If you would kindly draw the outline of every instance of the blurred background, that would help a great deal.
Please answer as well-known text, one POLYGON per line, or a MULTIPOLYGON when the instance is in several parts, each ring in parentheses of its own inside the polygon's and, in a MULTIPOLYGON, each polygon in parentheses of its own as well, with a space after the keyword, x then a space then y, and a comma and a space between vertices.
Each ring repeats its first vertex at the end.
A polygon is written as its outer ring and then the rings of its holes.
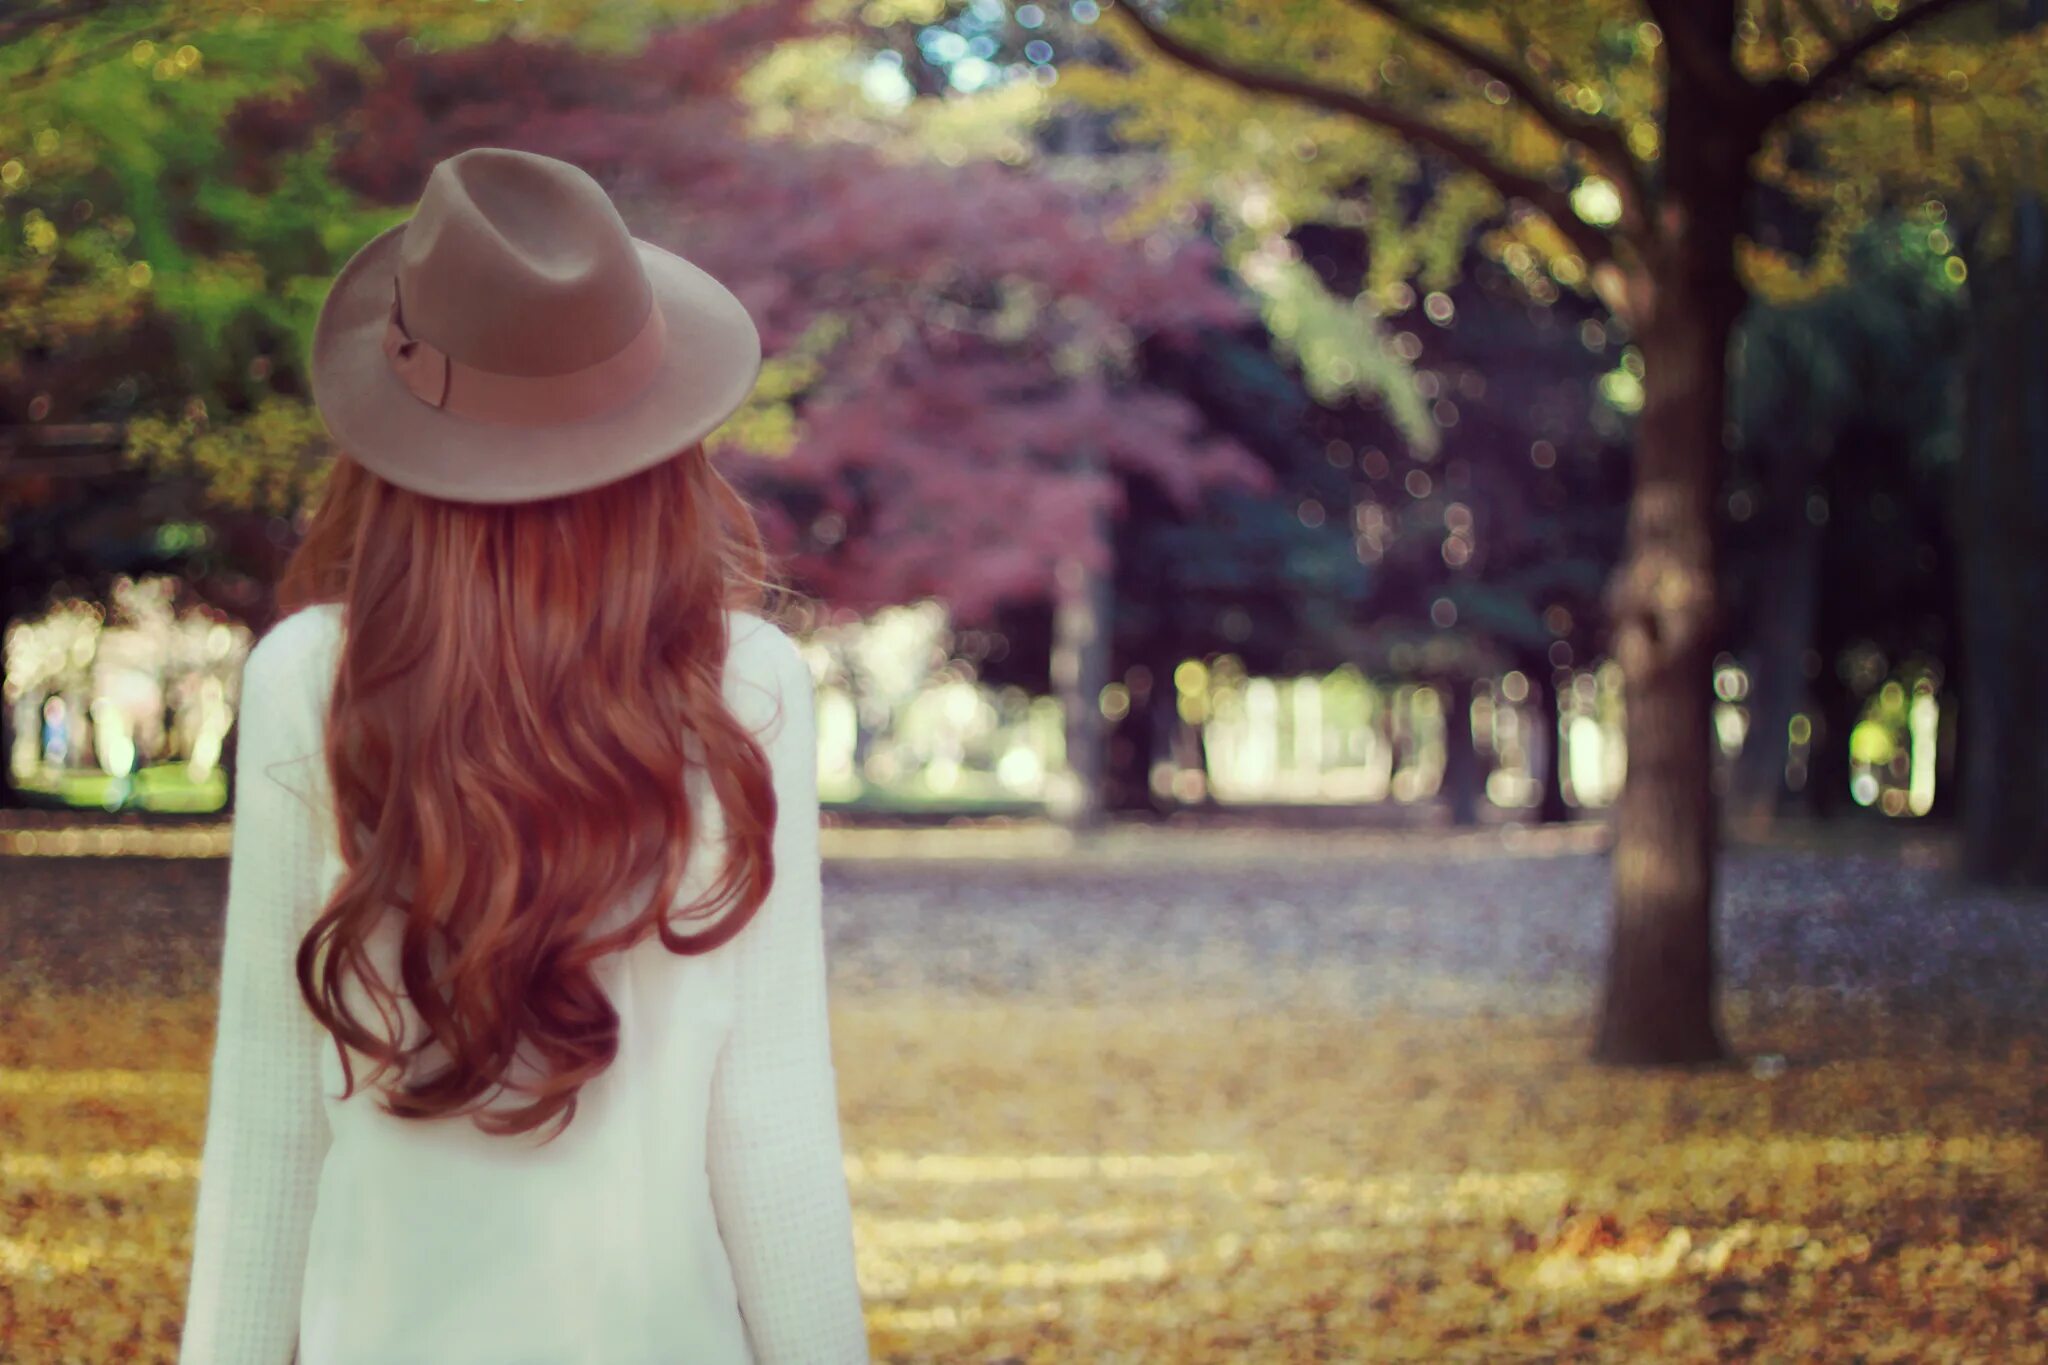
POLYGON ((330 452, 306 385, 304 350, 329 279, 358 246, 408 214, 433 163, 469 146, 514 146, 576 161, 605 184, 634 232, 711 270, 749 306, 767 353, 759 389, 709 447, 761 513, 817 683, 836 1022, 863 1271, 878 1359, 1791 1359, 1862 1332, 1871 1359, 2030 1359, 2048 1330, 2038 1019, 2048 972, 2048 631, 2048 222, 2042 217, 2045 0, 1284 0, 671 3, 667 0, 23 1, 0 11, 0 883, 0 1360, 160 1360, 175 1342, 211 1024, 243 657, 276 618, 270 587, 318 500, 330 452))

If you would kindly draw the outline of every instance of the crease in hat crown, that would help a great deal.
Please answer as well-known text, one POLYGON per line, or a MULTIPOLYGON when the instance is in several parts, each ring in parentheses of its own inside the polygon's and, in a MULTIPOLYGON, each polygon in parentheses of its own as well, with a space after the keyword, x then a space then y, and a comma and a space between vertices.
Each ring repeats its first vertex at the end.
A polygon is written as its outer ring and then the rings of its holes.
POLYGON ((395 268, 407 332, 468 367, 510 376, 537 377, 570 373, 605 361, 635 339, 654 305, 652 287, 633 239, 610 198, 587 172, 566 162, 513 149, 477 147, 437 163, 403 233, 395 268))

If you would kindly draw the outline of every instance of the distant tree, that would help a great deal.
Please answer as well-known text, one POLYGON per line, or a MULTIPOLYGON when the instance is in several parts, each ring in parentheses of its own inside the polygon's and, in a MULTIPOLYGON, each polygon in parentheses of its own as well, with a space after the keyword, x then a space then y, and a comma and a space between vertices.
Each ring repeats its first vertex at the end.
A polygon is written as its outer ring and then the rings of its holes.
POLYGON ((1931 205, 1875 222, 1851 243, 1849 281, 1807 301, 1752 306, 1741 326, 1731 412, 1734 448, 1728 504, 1728 645, 1748 674, 1748 728, 1727 796, 1730 820, 1752 831, 1767 827, 1787 796, 1794 718, 1806 716, 1800 789, 1814 814, 1838 812, 1849 799, 1848 741, 1872 683, 1848 675, 1869 649, 1893 661, 1937 660, 1950 698, 1962 678, 1961 642, 1954 631, 1952 517, 1960 411, 1957 399, 1963 324, 1962 286, 1947 267, 1952 240, 1945 207, 1931 205))
MULTIPOLYGON (((1600 657, 1608 645, 1602 585, 1620 553, 1628 486, 1622 417, 1603 396, 1603 382, 1633 384, 1633 377, 1595 302, 1568 294, 1548 302, 1531 297, 1508 270, 1475 250, 1445 290, 1399 293, 1385 324, 1408 362, 1438 433, 1430 446, 1369 451, 1368 492, 1353 513, 1372 587, 1362 609, 1375 635, 1391 641, 1428 642, 1433 682, 1446 696, 1453 733, 1462 741, 1447 757, 1446 793, 1457 823, 1475 820, 1484 775, 1469 748, 1472 684, 1516 671, 1528 689, 1519 705, 1536 728, 1540 820, 1566 816, 1559 777, 1557 681, 1600 657)), ((1325 277, 1338 291, 1363 287, 1362 234, 1322 231, 1326 252, 1349 238, 1354 270, 1325 277)))
MULTIPOLYGON (((2037 193, 2003 208, 1975 204, 1957 228, 1973 251, 1964 400, 1964 447, 1958 472, 1955 529, 1959 561, 1958 605, 1965 647, 1960 770, 1963 865, 1971 876, 1995 884, 2048 887, 2048 838, 2043 838, 2043 812, 2048 809, 2048 707, 2043 707, 2042 680, 2048 677, 2048 636, 2040 615, 2048 593, 2048 478, 2048 347, 2048 210, 2037 193)), ((2020 13, 2035 24, 2048 19, 2042 4, 2030 1, 2020 13)))
MULTIPOLYGON (((1543 819, 1566 814, 1556 779, 1554 670, 1593 658, 1604 644, 1599 585, 1618 551, 1627 477, 1617 415, 1596 398, 1596 379, 1619 364, 1591 305, 1568 297, 1548 306, 1529 299, 1499 267, 1477 259, 1458 283, 1391 316, 1387 381, 1428 395, 1423 438, 1408 436, 1380 402, 1316 402, 1301 372, 1277 356, 1260 326, 1211 333, 1201 348, 1161 349, 1145 366, 1150 381, 1188 395, 1212 426, 1233 434, 1273 470, 1270 492, 1213 491, 1194 515, 1139 486, 1118 529, 1115 671, 1128 683, 1129 712, 1118 725, 1111 772, 1120 805, 1171 806, 1148 788, 1151 766, 1182 733, 1169 676, 1179 660, 1229 651, 1256 674, 1298 673, 1354 664, 1382 677, 1422 677, 1468 696, 1474 680, 1519 668, 1530 686, 1523 710, 1551 735, 1538 741, 1543 819)), ((1303 223, 1294 239, 1334 289, 1364 269, 1365 247, 1355 232, 1303 223)), ((1045 650, 1043 622, 1012 612, 1003 631, 1015 647, 998 672, 1030 671, 1045 650)), ((1452 764, 1472 784, 1446 794, 1471 817, 1479 795, 1477 766, 1452 764)))
MULTIPOLYGON (((170 340, 143 382, 118 391, 131 455, 159 473, 197 469, 219 500, 291 513, 317 494, 327 441, 308 399, 300 357, 327 280, 350 251, 405 213, 435 161, 471 145, 516 146, 570 159, 599 176, 643 235, 711 269, 750 305, 769 359, 754 401, 713 439, 720 456, 766 501, 770 533, 806 589, 849 611, 936 594, 970 623, 1002 600, 1060 597, 1069 623, 1086 621, 1088 586, 1109 571, 1109 534, 1126 476, 1141 476, 1187 506, 1218 482, 1256 483, 1264 471, 1182 399, 1134 380, 1131 348, 1148 337, 1177 342, 1246 313, 1199 243, 1112 240, 1082 193, 990 160, 955 166, 886 156, 855 142, 757 134, 739 85, 814 24, 806 5, 758 6, 647 34, 624 54, 459 26, 435 7, 401 29, 369 29, 369 7, 310 11, 306 32, 203 11, 149 74, 88 44, 101 17, 80 18, 39 89, 52 110, 78 92, 116 91, 134 108, 121 128, 86 116, 72 134, 79 162, 45 189, 54 210, 108 166, 175 165, 174 198, 133 172, 112 176, 94 213, 140 201, 152 216, 75 243, 58 233, 51 253, 106 256, 98 287, 128 310, 120 323, 30 339, 61 370, 86 347, 150 324, 160 294, 170 340), (155 259, 130 259, 125 243, 148 238, 155 259)), ((1065 677, 1078 767, 1099 736, 1097 668, 1065 677)), ((107 386, 86 383, 78 405, 105 410, 107 386)))
POLYGON ((1362 661, 1364 633, 1359 613, 1369 586, 1351 534, 1354 472, 1330 458, 1331 450, 1352 448, 1333 433, 1371 430, 1382 443, 1389 439, 1386 421, 1377 411, 1328 409, 1314 401, 1297 369, 1278 357, 1264 328, 1255 322, 1228 334, 1214 333, 1201 349, 1148 347, 1144 370, 1153 382, 1186 394, 1213 426, 1233 434, 1270 469, 1268 488, 1215 488, 1192 512, 1145 485, 1132 490, 1132 511, 1120 528, 1117 585, 1116 671, 1126 681, 1130 710, 1117 732, 1112 788, 1123 806, 1167 808, 1180 802, 1150 789, 1155 763, 1202 757, 1182 719, 1174 672, 1184 660, 1230 652, 1256 675, 1299 674, 1362 661))
MULTIPOLYGON (((1427 678, 1447 692, 1512 669, 1522 671, 1529 688, 1522 711, 1552 733, 1538 741, 1539 820, 1567 815, 1557 780, 1553 675, 1564 661, 1595 659, 1604 643, 1599 582, 1617 552, 1626 487, 1625 452, 1593 425, 1602 412, 1592 392, 1603 362, 1586 348, 1570 306, 1538 307, 1479 267, 1447 294, 1455 309, 1433 324, 1418 299, 1394 340, 1416 350, 1415 370, 1401 362, 1402 381, 1456 396, 1452 425, 1426 445, 1411 442, 1377 404, 1319 405, 1263 341, 1247 338, 1176 353, 1156 373, 1194 397, 1213 424, 1233 432, 1273 468, 1272 492, 1216 491, 1193 517, 1156 497, 1140 499, 1120 528, 1117 660, 1150 683, 1187 657, 1229 651, 1255 673, 1290 674, 1352 664, 1383 678, 1427 678)), ((1120 729, 1130 770, 1118 775, 1127 804, 1155 805, 1142 781, 1157 748, 1175 733, 1176 695, 1164 685, 1132 688, 1131 716, 1120 729)), ((1477 775, 1473 787, 1446 796, 1476 813, 1477 775)))

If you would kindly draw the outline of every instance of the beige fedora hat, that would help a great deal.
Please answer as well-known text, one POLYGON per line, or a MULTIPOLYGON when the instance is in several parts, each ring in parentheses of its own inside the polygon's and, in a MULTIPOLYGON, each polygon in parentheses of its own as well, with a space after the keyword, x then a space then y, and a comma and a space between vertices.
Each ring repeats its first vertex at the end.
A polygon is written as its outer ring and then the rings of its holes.
POLYGON ((742 304, 723 284, 690 261, 631 236, 610 198, 592 177, 571 163, 523 151, 485 147, 462 152, 435 165, 412 217, 372 239, 338 273, 318 317, 311 348, 310 377, 316 407, 338 447, 393 484, 435 497, 465 502, 508 503, 560 496, 614 481, 675 455, 713 431, 741 405, 757 381, 761 362, 760 335, 742 304))

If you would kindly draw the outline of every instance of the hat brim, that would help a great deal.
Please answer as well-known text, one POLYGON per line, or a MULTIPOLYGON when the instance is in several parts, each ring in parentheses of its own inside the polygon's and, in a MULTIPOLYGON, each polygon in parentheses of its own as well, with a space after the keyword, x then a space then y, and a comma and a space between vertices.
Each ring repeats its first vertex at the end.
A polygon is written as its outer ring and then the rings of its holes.
POLYGON ((761 366, 760 335, 742 303, 720 282, 695 264, 649 243, 634 239, 667 330, 660 367, 647 387, 621 407, 590 418, 542 427, 477 421, 444 411, 416 397, 390 368, 382 349, 404 222, 373 237, 340 270, 316 320, 309 365, 314 401, 329 434, 343 451, 388 481, 429 496, 465 502, 508 503, 565 495, 605 484, 641 471, 679 453, 716 429, 741 406, 755 385, 761 366))

